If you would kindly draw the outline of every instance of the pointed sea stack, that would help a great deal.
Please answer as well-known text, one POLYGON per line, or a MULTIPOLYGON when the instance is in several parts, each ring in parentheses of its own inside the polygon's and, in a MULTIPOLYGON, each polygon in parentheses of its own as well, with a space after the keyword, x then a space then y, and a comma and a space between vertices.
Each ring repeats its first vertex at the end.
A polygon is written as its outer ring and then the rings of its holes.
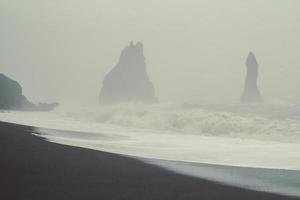
POLYGON ((245 84, 244 92, 241 98, 241 103, 257 103, 262 102, 262 98, 258 88, 257 86, 258 72, 258 64, 255 55, 251 52, 250 52, 247 58, 246 64, 247 70, 247 74, 245 84))
POLYGON ((100 94, 99 99, 100 104, 113 104, 125 102, 137 102, 152 103, 157 101, 155 95, 154 87, 147 74, 144 54, 143 51, 143 45, 140 41, 135 45, 131 41, 130 45, 125 47, 121 53, 119 60, 117 64, 105 77, 103 83, 102 89, 100 94))

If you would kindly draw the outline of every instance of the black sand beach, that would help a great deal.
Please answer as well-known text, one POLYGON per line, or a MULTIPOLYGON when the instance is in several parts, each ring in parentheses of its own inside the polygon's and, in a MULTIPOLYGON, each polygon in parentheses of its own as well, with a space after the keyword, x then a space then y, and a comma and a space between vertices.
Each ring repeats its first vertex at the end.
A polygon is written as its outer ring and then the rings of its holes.
POLYGON ((114 200, 170 200, 190 200, 194 199, 209 200, 215 199, 228 200, 291 200, 296 198, 252 191, 223 185, 192 177, 176 174, 151 165, 145 164, 137 160, 113 154, 81 148, 61 145, 48 142, 31 134, 33 128, 25 126, 4 123, 0 122, 0 200, 13 200, 17 199, 24 200, 89 200, 93 199, 114 200))

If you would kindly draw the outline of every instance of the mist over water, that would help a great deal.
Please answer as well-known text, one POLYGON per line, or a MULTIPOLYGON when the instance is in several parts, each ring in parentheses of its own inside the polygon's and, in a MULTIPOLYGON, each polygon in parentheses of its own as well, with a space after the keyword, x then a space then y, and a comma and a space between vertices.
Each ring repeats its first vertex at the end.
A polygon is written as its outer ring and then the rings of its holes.
POLYGON ((218 0, 207 0, 203 1, 193 0, 168 0, 164 1, 156 0, 131 0, 127 1, 113 0, 88 1, 76 0, 61 0, 45 1, 29 0, 25 1, 11 0, 0 0, 0 24, 2 28, 0 34, 0 70, 20 82, 24 89, 25 96, 36 102, 54 101, 96 104, 104 77, 117 62, 121 49, 131 41, 143 41, 148 73, 155 87, 159 101, 221 104, 225 102, 230 104, 239 102, 242 93, 246 70, 245 65, 246 58, 250 50, 254 52, 259 63, 259 76, 258 85, 264 98, 268 102, 288 102, 297 103, 299 99, 299 90, 295 86, 300 84, 299 73, 300 25, 300 6, 298 0, 282 0, 249 1, 229 0, 225 2, 218 0))
POLYGON ((39 127, 36 132, 51 141, 64 144, 141 157, 216 164, 255 167, 300 170, 300 133, 299 107, 292 105, 254 105, 250 106, 244 105, 198 105, 169 103, 148 105, 140 104, 120 104, 116 106, 92 106, 62 105, 50 113, 30 112, 11 112, 1 113, 0 120, 39 127))
POLYGON ((26 112, 1 113, 2 120, 10 120, 36 126, 57 129, 76 130, 76 125, 86 125, 80 131, 104 132, 107 127, 117 130, 126 132, 131 131, 144 132, 160 134, 187 135, 237 138, 294 143, 300 143, 300 107, 296 105, 270 105, 266 104, 256 105, 215 105, 177 104, 171 103, 151 104, 126 103, 122 104, 107 106, 80 106, 73 104, 62 105, 50 113, 26 112), (74 123, 74 126, 67 126, 74 123), (92 124, 90 128, 88 124, 92 124))
POLYGON ((300 4, 298 0, 255 0, 251 1, 229 0, 225 2, 217 0, 202 1, 160 0, 101 1, 61 0, 44 1, 30 0, 25 1, 9 0, 1 0, 0 7, 0 71, 15 79, 22 85, 25 96, 35 102, 48 102, 57 101, 62 104, 50 113, 30 112, 0 112, 0 120, 36 126, 41 128, 58 129, 93 133, 92 135, 74 134, 47 131, 45 135, 49 140, 70 145, 75 145, 133 155, 151 157, 214 163, 282 168, 300 169, 299 157, 300 131, 299 76, 300 72, 299 59, 300 39, 300 4), (98 106, 99 94, 102 88, 114 98, 126 90, 119 89, 117 94, 111 94, 111 85, 127 86, 126 99, 131 99, 134 95, 143 93, 148 87, 154 103, 158 99, 159 103, 148 104, 136 103, 125 103, 98 106), (246 74, 246 62, 249 51, 255 53, 255 74, 248 79, 257 81, 257 86, 264 103, 247 105, 238 104, 243 93, 246 74), (126 80, 120 66, 131 67, 132 59, 137 53, 140 57, 136 66, 142 63, 143 69, 142 73, 129 74, 126 80), (129 95, 132 85, 138 85, 127 81, 140 74, 148 78, 143 87, 129 95), (94 134, 114 135, 120 140, 87 139, 94 134), (108 86, 104 87, 102 82, 115 65, 118 80, 107 78, 108 86), (131 40, 135 45, 129 45, 129 57, 118 61, 121 51, 131 40), (261 155, 252 155, 256 151, 260 151, 261 155))
POLYGON ((215 136, 245 138, 263 139, 270 141, 275 141, 300 142, 300 109, 295 106, 255 105, 251 106, 243 105, 202 105, 180 104, 170 104, 163 104, 147 105, 139 104, 120 104, 116 106, 108 106, 73 108, 71 107, 58 109, 55 112, 63 116, 70 117, 82 121, 87 121, 102 124, 106 124, 130 129, 141 130, 151 132, 156 132, 162 134, 166 132, 174 134, 185 134, 215 136))

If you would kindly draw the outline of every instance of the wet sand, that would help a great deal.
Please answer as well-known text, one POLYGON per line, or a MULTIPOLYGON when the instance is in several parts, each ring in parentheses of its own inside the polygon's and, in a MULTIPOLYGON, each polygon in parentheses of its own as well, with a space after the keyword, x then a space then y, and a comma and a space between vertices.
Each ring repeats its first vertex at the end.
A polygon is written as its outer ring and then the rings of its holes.
POLYGON ((59 200, 63 199, 82 200, 96 199, 111 200, 147 200, 177 200, 188 200, 197 199, 208 200, 213 199, 232 200, 236 199, 245 200, 291 200, 296 198, 232 187, 190 176, 182 175, 140 161, 135 159, 113 154, 76 147, 73 147, 47 142, 43 138, 32 135, 33 127, 4 123, 0 122, 0 199, 7 200, 12 200, 16 199, 25 200, 59 200))

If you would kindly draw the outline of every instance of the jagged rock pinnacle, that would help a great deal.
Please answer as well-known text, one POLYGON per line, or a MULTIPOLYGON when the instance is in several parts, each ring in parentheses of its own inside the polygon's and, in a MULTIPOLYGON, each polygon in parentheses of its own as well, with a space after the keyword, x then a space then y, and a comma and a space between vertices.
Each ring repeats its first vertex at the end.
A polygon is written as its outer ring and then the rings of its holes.
POLYGON ((100 104, 111 104, 125 102, 154 102, 156 101, 154 88, 153 85, 149 79, 146 69, 145 59, 143 51, 143 44, 140 42, 135 43, 130 42, 129 46, 126 46, 122 51, 118 62, 116 66, 105 76, 99 99, 100 104))
POLYGON ((250 52, 248 56, 246 61, 247 73, 246 77, 245 84, 244 92, 241 98, 241 102, 244 103, 258 103, 262 101, 262 98, 259 90, 257 86, 258 72, 258 63, 254 53, 250 52))

